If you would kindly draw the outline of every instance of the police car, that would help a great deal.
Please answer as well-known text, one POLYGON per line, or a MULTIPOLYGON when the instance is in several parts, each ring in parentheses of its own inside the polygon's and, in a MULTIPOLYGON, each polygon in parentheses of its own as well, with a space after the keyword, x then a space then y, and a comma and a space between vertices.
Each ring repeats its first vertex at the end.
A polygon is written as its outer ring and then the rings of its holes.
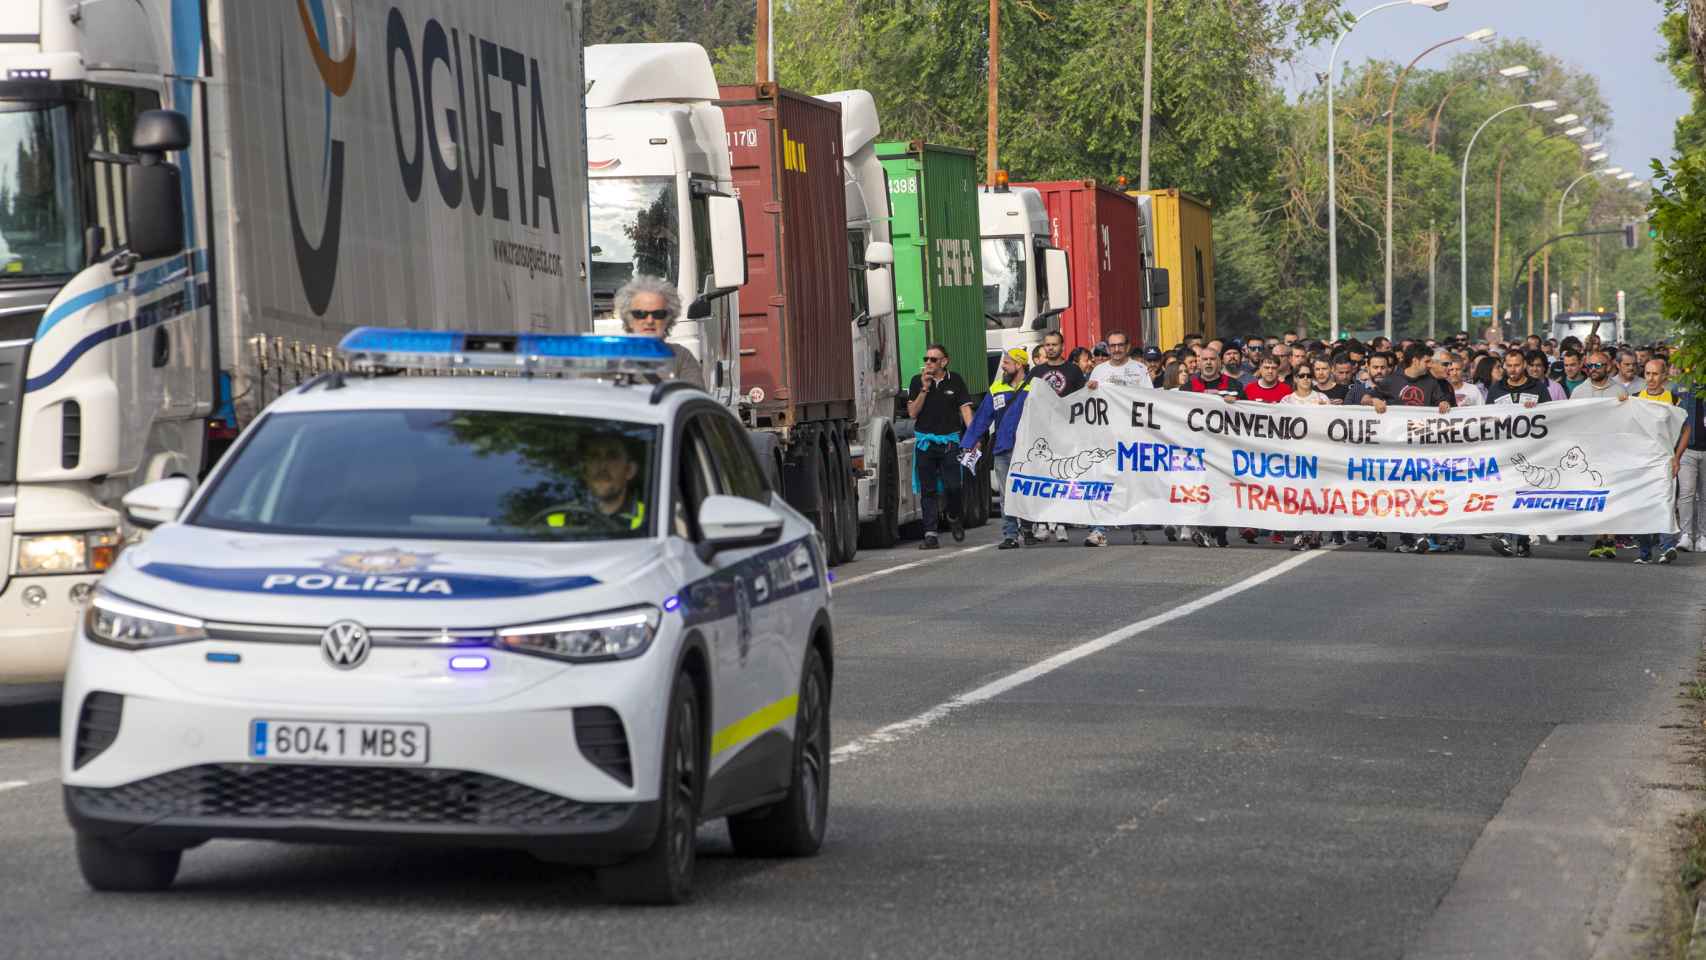
POLYGON ((63 795, 85 881, 98 890, 155 890, 171 885, 185 850, 217 837, 320 842, 426 842, 522 848, 548 860, 591 864, 612 900, 677 903, 690 893, 697 825, 726 816, 737 853, 762 856, 810 855, 820 846, 828 810, 832 632, 829 577, 819 536, 768 484, 739 421, 701 392, 678 382, 648 383, 643 374, 671 358, 663 342, 644 338, 466 334, 358 328, 340 347, 356 369, 445 368, 569 376, 373 376, 328 372, 270 404, 197 492, 182 478, 142 486, 124 500, 128 518, 153 532, 125 551, 98 586, 74 647, 64 691, 63 795))

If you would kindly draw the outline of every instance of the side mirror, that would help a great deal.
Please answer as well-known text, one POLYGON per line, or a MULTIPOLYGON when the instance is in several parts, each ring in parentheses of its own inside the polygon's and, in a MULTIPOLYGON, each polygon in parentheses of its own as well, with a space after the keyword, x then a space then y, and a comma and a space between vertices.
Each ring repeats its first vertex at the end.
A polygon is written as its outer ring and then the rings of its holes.
POLYGON ((868 244, 865 252, 864 261, 869 268, 874 270, 879 266, 885 266, 894 264, 894 251, 891 243, 883 241, 873 241, 868 244))
POLYGON ((771 545, 780 539, 784 522, 781 515, 769 507, 744 498, 725 495, 715 495, 704 498, 699 509, 699 526, 702 534, 701 553, 711 555, 728 550, 771 545))
POLYGON ((864 276, 868 306, 865 320, 868 324, 870 318, 887 316, 893 313, 895 308, 891 267, 883 266, 868 270, 864 276))
POLYGON ((175 255, 184 249, 184 228, 180 176, 176 165, 158 163, 150 165, 132 165, 125 169, 129 201, 126 213, 126 227, 129 250, 139 259, 148 260, 175 255))
POLYGON ((132 525, 145 529, 153 528, 176 519, 190 498, 194 488, 192 481, 183 477, 170 477, 135 488, 121 499, 126 517, 132 525))
POLYGON ((720 195, 711 195, 706 198, 709 219, 712 256, 712 284, 718 292, 732 292, 747 283, 747 263, 742 206, 737 198, 720 195))
POLYGON ((131 140, 133 150, 140 154, 159 154, 186 149, 190 144, 190 124, 184 114, 170 110, 149 110, 138 114, 133 127, 131 140))
POLYGON ((1051 247, 1043 249, 1045 278, 1048 294, 1047 312, 1058 313, 1071 307, 1072 299, 1068 254, 1064 249, 1051 247))
POLYGON ((710 300, 706 297, 698 297, 689 303, 685 312, 685 319, 692 320, 700 320, 708 318, 712 315, 710 300))
POLYGON ((1147 293, 1145 308, 1152 309, 1164 308, 1170 305, 1170 272, 1165 268, 1152 267, 1145 269, 1145 286, 1147 293))

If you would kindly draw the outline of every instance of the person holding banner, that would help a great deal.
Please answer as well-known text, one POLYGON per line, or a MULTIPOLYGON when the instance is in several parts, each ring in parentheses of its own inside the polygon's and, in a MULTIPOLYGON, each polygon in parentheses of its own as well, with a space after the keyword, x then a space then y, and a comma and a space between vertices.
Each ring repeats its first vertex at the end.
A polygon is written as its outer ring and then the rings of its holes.
POLYGON ((975 470, 978 457, 977 444, 993 426, 994 434, 990 447, 994 482, 1002 494, 1003 513, 1001 551, 1020 547, 1020 522, 1007 508, 1009 501, 1006 482, 1011 462, 1014 438, 1031 385, 1026 378, 1026 350, 1015 346, 1002 356, 997 381, 993 384, 962 436, 960 462, 967 470, 975 470))
MULTIPOLYGON (((1682 408, 1687 412, 1693 405, 1693 398, 1684 391, 1675 393, 1668 387, 1669 365, 1667 360, 1655 357, 1647 361, 1644 371, 1645 382, 1643 388, 1634 395, 1638 399, 1682 408)), ((1677 558, 1677 536, 1662 532, 1643 534, 1637 537, 1639 554, 1634 562, 1638 564, 1656 563, 1667 566, 1677 558)), ((1691 418, 1684 420, 1671 463, 1671 476, 1677 477, 1683 456, 1689 445, 1691 418)))
MULTIPOLYGON (((1229 403, 1244 398, 1244 389, 1237 381, 1225 375, 1220 368, 1220 355, 1211 349, 1205 349, 1199 360, 1199 370, 1182 389, 1191 392, 1218 395, 1229 403)), ((1212 545, 1225 548, 1228 544, 1226 526, 1194 527, 1189 531, 1189 538, 1200 547, 1206 548, 1212 545)), ((1276 361, 1272 355, 1264 360, 1264 365, 1274 365, 1276 361)))
MULTIPOLYGON (((1488 403, 1492 405, 1519 405, 1527 409, 1552 399, 1547 385, 1529 377, 1527 360, 1520 350, 1512 349, 1504 354, 1502 361, 1505 379, 1493 382, 1488 392, 1488 403)), ((1526 558, 1533 552, 1529 535, 1505 533, 1492 537, 1489 544, 1499 556, 1526 558)))
MULTIPOLYGON (((1096 366, 1090 373, 1086 385, 1089 390, 1095 391, 1101 383, 1107 383, 1148 389, 1154 387, 1146 364, 1130 359, 1130 337, 1123 331, 1116 330, 1108 333, 1106 343, 1111 358, 1096 366)), ((1106 528, 1102 526, 1094 526, 1084 541, 1085 547, 1102 547, 1107 545, 1106 528)), ((1133 543, 1148 543, 1140 527, 1133 527, 1133 543)))
POLYGON ((938 488, 945 492, 951 533, 957 543, 964 540, 961 466, 957 459, 962 432, 972 421, 970 393, 962 378, 948 369, 950 360, 947 350, 940 344, 933 343, 928 346, 923 357, 924 370, 911 379, 906 412, 915 420, 915 479, 920 495, 924 538, 919 550, 938 550, 938 488))

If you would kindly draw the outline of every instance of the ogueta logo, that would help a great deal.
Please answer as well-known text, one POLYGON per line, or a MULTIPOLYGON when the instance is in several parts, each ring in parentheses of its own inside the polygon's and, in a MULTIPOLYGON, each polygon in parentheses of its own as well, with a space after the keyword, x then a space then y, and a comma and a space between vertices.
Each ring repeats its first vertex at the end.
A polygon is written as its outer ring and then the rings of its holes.
POLYGON ((298 13, 309 53, 325 89, 322 153, 322 185, 327 207, 318 244, 307 238, 299 211, 291 159, 290 125, 284 92, 284 51, 281 44, 281 124, 283 131, 286 184, 295 255, 301 282, 311 310, 321 316, 328 308, 335 285, 341 234, 341 215, 344 181, 344 141, 332 138, 332 99, 345 97, 353 83, 356 65, 356 51, 352 17, 345 56, 340 60, 327 51, 330 36, 324 0, 297 0, 298 13))

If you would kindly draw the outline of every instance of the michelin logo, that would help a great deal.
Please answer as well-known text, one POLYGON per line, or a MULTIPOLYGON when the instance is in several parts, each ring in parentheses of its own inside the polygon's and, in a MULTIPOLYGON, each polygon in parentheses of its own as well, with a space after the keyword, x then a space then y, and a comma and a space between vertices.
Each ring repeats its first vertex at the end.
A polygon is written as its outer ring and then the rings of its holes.
POLYGON ((1519 490, 1512 505, 1512 510, 1574 512, 1605 512, 1609 497, 1609 490, 1519 490))

